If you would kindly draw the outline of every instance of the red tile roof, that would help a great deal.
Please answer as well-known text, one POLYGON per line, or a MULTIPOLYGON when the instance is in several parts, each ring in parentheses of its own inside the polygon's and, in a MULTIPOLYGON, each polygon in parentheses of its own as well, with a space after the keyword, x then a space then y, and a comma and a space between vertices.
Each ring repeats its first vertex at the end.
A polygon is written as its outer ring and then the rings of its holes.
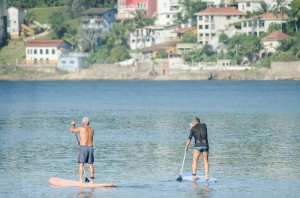
POLYGON ((187 27, 185 28, 181 28, 174 31, 176 33, 182 33, 180 34, 188 32, 192 30, 196 29, 196 27, 187 27))
POLYGON ((277 16, 272 13, 265 13, 257 16, 255 16, 251 18, 258 19, 286 19, 289 17, 285 14, 281 15, 282 14, 278 14, 277 16))
POLYGON ((209 8, 205 10, 201 11, 195 14, 198 15, 246 15, 246 13, 244 12, 242 12, 235 8, 231 7, 222 7, 218 8, 209 8))
POLYGON ((26 42, 25 47, 58 47, 64 42, 65 42, 64 40, 60 39, 58 40, 31 40, 27 41, 27 44, 26 42))
POLYGON ((292 37, 288 35, 284 33, 283 33, 280 31, 275 31, 273 32, 260 40, 265 41, 278 41, 288 39, 292 37))

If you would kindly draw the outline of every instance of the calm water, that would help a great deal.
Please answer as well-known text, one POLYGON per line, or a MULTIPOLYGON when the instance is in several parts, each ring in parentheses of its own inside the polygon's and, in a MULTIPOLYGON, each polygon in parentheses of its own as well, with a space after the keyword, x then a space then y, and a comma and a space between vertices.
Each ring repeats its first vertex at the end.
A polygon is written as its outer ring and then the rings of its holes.
MULTIPOLYGON (((277 197, 298 197, 300 191, 300 82, 290 81, 241 81, 169 81, 165 82, 147 81, 91 81, 9 82, 1 81, 0 86, 0 197, 151 197, 277 197), (77 180, 77 158, 76 136, 69 132, 69 125, 72 120, 79 122, 83 116, 90 116, 91 125, 95 130, 95 176, 98 182, 109 182, 118 183, 121 187, 110 189, 89 189, 54 187, 49 186, 48 179, 52 176, 77 180), (185 141, 189 133, 188 124, 194 116, 199 116, 208 127, 210 146, 210 176, 218 179, 218 184, 198 185, 191 182, 175 182, 179 175, 183 157, 185 141)), ((192 149, 189 149, 184 169, 185 172, 191 170, 192 149)), ((198 167, 199 173, 204 173, 201 160, 198 167)))

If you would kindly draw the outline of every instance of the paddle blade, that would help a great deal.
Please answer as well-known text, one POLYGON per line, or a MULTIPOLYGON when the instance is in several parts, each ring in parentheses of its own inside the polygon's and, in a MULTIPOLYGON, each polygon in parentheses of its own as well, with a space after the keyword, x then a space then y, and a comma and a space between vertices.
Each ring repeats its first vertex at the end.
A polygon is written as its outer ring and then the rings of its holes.
POLYGON ((180 175, 177 179, 176 181, 182 181, 182 176, 180 175))
POLYGON ((89 183, 89 180, 86 176, 85 181, 87 183, 89 183))

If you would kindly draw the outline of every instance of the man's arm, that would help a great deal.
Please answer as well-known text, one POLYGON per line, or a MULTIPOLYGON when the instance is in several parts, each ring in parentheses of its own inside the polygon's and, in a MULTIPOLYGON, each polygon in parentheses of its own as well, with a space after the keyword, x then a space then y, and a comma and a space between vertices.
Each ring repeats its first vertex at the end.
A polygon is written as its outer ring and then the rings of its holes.
POLYGON ((76 128, 75 127, 75 122, 73 122, 75 121, 71 122, 71 126, 70 131, 73 133, 80 133, 80 127, 76 128))
POLYGON ((188 149, 188 147, 191 141, 190 139, 187 139, 186 144, 185 150, 187 151, 188 149))

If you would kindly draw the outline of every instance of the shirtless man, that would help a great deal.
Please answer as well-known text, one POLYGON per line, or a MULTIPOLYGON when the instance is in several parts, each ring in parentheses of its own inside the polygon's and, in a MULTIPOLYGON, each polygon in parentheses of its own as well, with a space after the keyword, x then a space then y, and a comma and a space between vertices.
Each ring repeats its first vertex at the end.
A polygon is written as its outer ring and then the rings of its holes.
POLYGON ((94 157, 93 140, 94 130, 90 127, 89 126, 89 118, 85 116, 82 120, 82 124, 83 124, 81 127, 75 128, 75 123, 73 120, 71 123, 71 129, 70 129, 72 133, 79 133, 80 135, 80 139, 79 143, 80 147, 78 156, 79 170, 79 180, 82 184, 83 180, 84 166, 84 163, 88 163, 91 179, 91 183, 94 183, 94 167, 93 165, 94 161, 94 157))
POLYGON ((202 153, 203 160, 205 172, 205 179, 209 179, 208 171, 209 173, 208 160, 209 148, 206 124, 202 123, 200 123, 200 119, 196 117, 192 122, 190 126, 191 126, 191 128, 189 136, 186 142, 186 146, 185 150, 187 151, 192 138, 194 137, 195 141, 195 144, 193 156, 192 170, 193 180, 197 180, 196 176, 197 168, 198 161, 201 154, 202 153))

